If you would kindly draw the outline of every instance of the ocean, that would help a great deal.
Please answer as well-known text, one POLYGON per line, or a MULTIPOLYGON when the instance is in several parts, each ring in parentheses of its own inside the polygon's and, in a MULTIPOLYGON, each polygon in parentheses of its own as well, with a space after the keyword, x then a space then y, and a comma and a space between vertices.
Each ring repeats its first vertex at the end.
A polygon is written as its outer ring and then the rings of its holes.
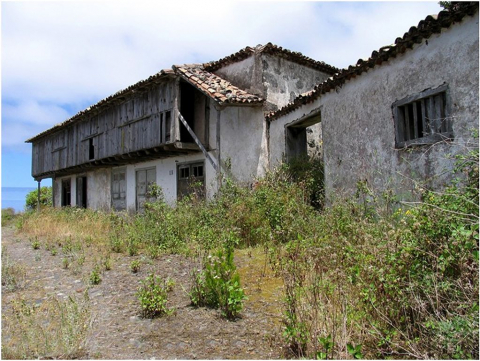
POLYGON ((38 188, 24 187, 1 187, 1 209, 8 208, 13 208, 17 213, 25 211, 25 205, 26 195, 33 190, 35 190, 38 188))

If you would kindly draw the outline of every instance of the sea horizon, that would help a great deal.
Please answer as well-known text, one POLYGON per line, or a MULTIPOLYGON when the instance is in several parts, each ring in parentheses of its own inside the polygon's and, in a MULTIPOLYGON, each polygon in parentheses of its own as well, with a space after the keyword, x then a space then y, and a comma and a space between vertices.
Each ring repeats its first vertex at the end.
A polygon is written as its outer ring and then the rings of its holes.
POLYGON ((14 209, 16 213, 25 211, 26 195, 30 192, 38 188, 32 187, 9 187, 1 186, 1 205, 2 209, 10 208, 14 209))

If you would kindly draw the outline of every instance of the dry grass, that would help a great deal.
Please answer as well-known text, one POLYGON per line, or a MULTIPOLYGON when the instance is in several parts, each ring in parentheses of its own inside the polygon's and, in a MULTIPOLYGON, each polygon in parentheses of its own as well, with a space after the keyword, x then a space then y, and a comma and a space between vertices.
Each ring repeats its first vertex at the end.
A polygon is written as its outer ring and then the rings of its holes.
POLYGON ((82 357, 87 332, 91 322, 88 297, 82 300, 77 300, 71 297, 64 301, 53 297, 46 300, 39 305, 32 305, 20 298, 14 300, 7 312, 2 312, 2 359, 25 359, 42 358, 69 359, 82 357))
POLYGON ((6 291, 14 291, 24 286, 26 274, 25 268, 15 262, 12 261, 8 255, 6 247, 2 245, 1 262, 1 280, 2 286, 4 286, 6 291))

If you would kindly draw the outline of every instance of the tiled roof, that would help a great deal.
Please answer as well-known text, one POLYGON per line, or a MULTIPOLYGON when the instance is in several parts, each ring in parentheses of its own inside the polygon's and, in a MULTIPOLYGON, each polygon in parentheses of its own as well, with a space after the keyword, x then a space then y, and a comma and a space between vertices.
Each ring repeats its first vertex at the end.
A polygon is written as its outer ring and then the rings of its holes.
POLYGON ((137 91, 140 91, 144 88, 155 82, 168 77, 176 75, 172 69, 164 69, 146 79, 140 81, 135 84, 117 92, 114 94, 79 112, 70 118, 48 129, 25 141, 26 143, 30 143, 43 136, 53 133, 59 129, 82 118, 87 115, 91 115, 106 108, 118 101, 123 101, 126 96, 137 91))
POLYGON ((245 59, 256 53, 264 53, 278 56, 299 64, 307 66, 324 72, 328 74, 333 74, 339 71, 337 68, 320 61, 315 60, 303 55, 299 52, 293 52, 268 42, 266 45, 257 45, 255 48, 247 47, 235 53, 216 61, 203 64, 206 71, 213 72, 225 66, 245 59))
POLYGON ((365 60, 359 59, 356 64, 342 70, 318 85, 311 91, 300 95, 290 103, 276 111, 266 115, 266 119, 272 121, 283 115, 291 112, 303 105, 312 102, 323 94, 327 93, 336 88, 343 85, 346 81, 361 75, 366 72, 371 68, 382 65, 398 55, 403 53, 409 49, 412 49, 415 44, 421 43, 424 39, 428 39, 433 34, 440 33, 442 28, 447 28, 455 23, 460 21, 466 16, 473 16, 478 10, 479 2, 463 2, 453 3, 453 7, 450 11, 443 10, 436 16, 428 16, 423 20, 420 21, 417 27, 412 27, 403 36, 396 39, 394 44, 380 48, 378 51, 373 51, 370 58, 365 60))
POLYGON ((203 65, 198 64, 196 65, 189 65, 173 66, 173 68, 180 76, 205 94, 221 104, 247 104, 251 105, 263 103, 263 99, 256 95, 251 94, 233 85, 229 82, 218 76, 203 69, 203 65))

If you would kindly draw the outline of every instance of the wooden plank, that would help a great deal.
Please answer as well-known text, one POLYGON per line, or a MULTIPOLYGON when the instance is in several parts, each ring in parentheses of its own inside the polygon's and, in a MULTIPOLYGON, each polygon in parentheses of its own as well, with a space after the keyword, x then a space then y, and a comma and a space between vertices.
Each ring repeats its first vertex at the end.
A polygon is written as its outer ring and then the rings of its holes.
POLYGON ((413 105, 413 119, 414 131, 413 138, 415 139, 419 138, 418 129, 418 119, 417 106, 417 102, 415 102, 411 105, 413 105))
POLYGON ((202 151, 205 157, 208 159, 215 171, 218 171, 218 166, 210 155, 206 150, 196 135, 192 130, 186 121, 180 113, 179 114, 179 119, 181 122, 186 128, 196 143, 202 151))

